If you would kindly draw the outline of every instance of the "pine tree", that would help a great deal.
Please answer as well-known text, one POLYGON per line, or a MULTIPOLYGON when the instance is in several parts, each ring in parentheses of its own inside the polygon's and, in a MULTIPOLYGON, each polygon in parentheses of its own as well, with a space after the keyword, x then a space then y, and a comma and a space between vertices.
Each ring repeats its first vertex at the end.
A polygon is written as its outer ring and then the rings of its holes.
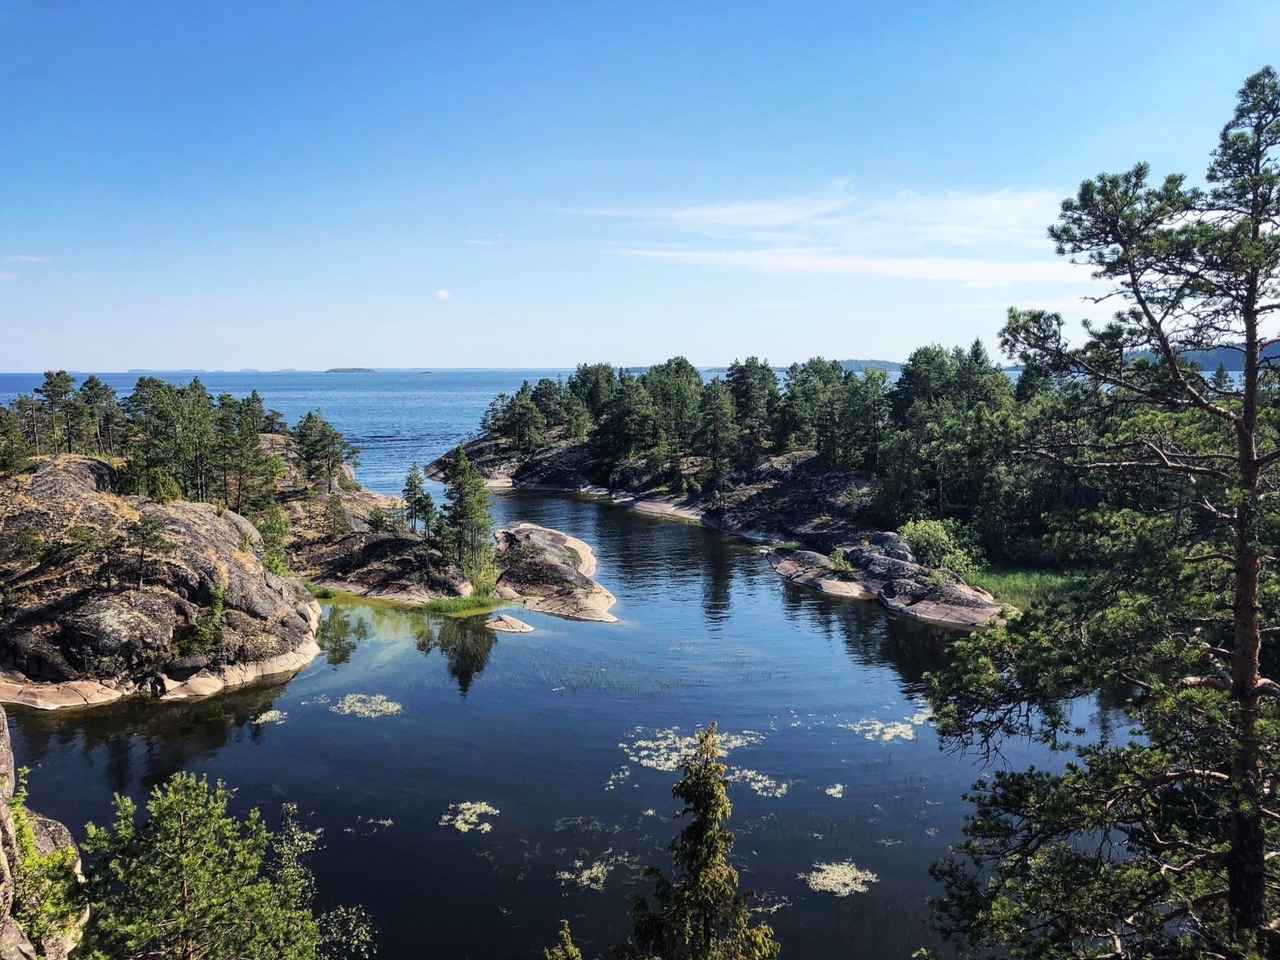
POLYGON ((1280 623, 1280 571, 1274 546, 1280 522, 1276 499, 1280 447, 1276 379, 1267 357, 1280 304, 1280 77, 1269 66, 1247 79, 1209 165, 1206 188, 1190 188, 1178 174, 1150 182, 1147 164, 1084 181, 1049 231, 1059 253, 1085 260, 1123 306, 1107 324, 1085 324, 1083 343, 1069 344, 1060 314, 1012 309, 1001 339, 1006 353, 1051 374, 1059 388, 1017 440, 1032 455, 1065 464, 1110 494, 1062 532, 1099 567, 1096 578, 1067 601, 1025 612, 1004 627, 955 642, 952 669, 935 678, 934 705, 940 731, 953 744, 998 748, 1002 738, 1032 738, 1074 755, 1051 769, 999 769, 975 786, 965 843, 934 869, 948 893, 938 904, 939 926, 976 950, 993 946, 1018 958, 1280 956, 1280 813, 1274 800, 1280 777, 1280 687, 1274 675, 1280 623), (1112 725, 1080 730, 1069 706, 1100 692, 1123 710, 1130 735, 1114 736, 1112 725), (1225 346, 1239 352, 1243 367, 1238 382, 1212 379, 1186 358, 1225 346))
POLYGON ((492 563, 493 551, 493 519, 491 511, 492 498, 479 472, 470 461, 460 445, 444 473, 446 489, 443 515, 447 553, 458 565, 468 579, 474 580, 488 574, 492 563))
POLYGON ((142 514, 137 521, 130 523, 126 529, 126 545, 138 551, 137 578, 137 589, 142 590, 148 554, 168 553, 174 549, 174 544, 165 537, 165 523, 161 518, 148 514, 142 514))
POLYGON ((337 494, 329 493, 324 516, 326 528, 328 535, 335 539, 349 532, 351 528, 345 507, 337 494))
POLYGON ((697 746, 684 765, 684 778, 673 787, 673 796, 685 803, 680 815, 690 820, 670 848, 676 872, 670 881, 656 868, 648 868, 645 875, 655 880, 656 909, 643 897, 637 898, 633 910, 633 938, 613 948, 617 960, 774 960, 781 950, 767 924, 751 926, 746 894, 739 893, 737 871, 728 863, 735 836, 721 825, 733 811, 726 791, 725 766, 720 762, 716 723, 698 732, 697 746))
POLYGON ((402 492, 402 497, 405 504, 405 518, 412 532, 417 532, 417 527, 420 517, 419 513, 420 503, 423 493, 423 477, 419 466, 415 460, 407 474, 402 492))
POLYGON ((293 807, 286 807, 282 832, 272 835, 255 808, 243 821, 227 813, 229 794, 224 785, 181 772, 151 792, 144 823, 136 823, 137 806, 128 797, 117 795, 115 821, 105 829, 89 824, 85 849, 88 854, 87 887, 92 907, 84 944, 89 957, 117 960, 243 960, 307 960, 343 956, 366 958, 374 952, 368 924, 361 912, 349 909, 318 918, 314 911, 315 883, 305 857, 315 849, 317 835, 298 825, 293 807))

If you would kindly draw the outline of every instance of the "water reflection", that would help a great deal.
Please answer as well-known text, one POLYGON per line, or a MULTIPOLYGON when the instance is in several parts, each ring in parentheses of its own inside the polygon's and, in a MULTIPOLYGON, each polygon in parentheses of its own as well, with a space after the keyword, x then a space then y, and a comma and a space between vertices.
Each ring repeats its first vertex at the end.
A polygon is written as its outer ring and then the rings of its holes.
POLYGON ((478 616, 459 618, 445 616, 437 619, 433 631, 429 628, 415 631, 415 644, 422 653, 428 655, 434 650, 439 650, 446 660, 448 675, 456 681, 461 697, 466 697, 476 675, 483 671, 497 641, 496 633, 484 626, 485 617, 478 616))
POLYGON ((369 638, 369 624, 363 617, 336 606, 330 606, 324 614, 317 631, 316 641, 329 664, 335 667, 348 662, 358 643, 369 638))
POLYGON ((11 708, 15 744, 27 764, 39 763, 48 755, 75 752, 86 766, 95 766, 94 753, 102 748, 104 780, 111 793, 132 793, 136 784, 143 792, 201 759, 213 756, 240 736, 256 742, 262 735, 262 728, 251 721, 270 708, 287 684, 283 682, 266 685, 256 685, 198 701, 158 704, 146 698, 132 698, 89 711, 77 712, 72 723, 71 715, 11 708))

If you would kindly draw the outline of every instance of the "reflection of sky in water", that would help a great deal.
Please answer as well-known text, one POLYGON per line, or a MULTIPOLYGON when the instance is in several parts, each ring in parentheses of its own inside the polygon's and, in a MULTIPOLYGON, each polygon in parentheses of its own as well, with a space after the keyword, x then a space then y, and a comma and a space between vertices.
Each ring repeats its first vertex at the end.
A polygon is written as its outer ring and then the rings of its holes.
MULTIPOLYGON (((956 839, 964 810, 958 797, 981 772, 972 759, 940 753, 921 698, 923 671, 941 667, 946 636, 914 622, 888 619, 874 604, 834 600, 784 584, 753 547, 701 529, 567 498, 502 497, 499 512, 563 529, 597 548, 599 580, 618 596, 618 624, 571 623, 527 612, 535 633, 495 635, 477 618, 442 618, 376 605, 326 608, 321 656, 286 684, 243 690, 195 704, 124 704, 75 715, 13 713, 17 761, 30 765, 33 805, 74 825, 108 819, 113 790, 137 796, 179 768, 210 773, 237 788, 237 806, 263 805, 270 817, 288 799, 325 832, 326 848, 314 857, 321 890, 340 901, 365 903, 381 928, 382 958, 418 957, 425 929, 442 957, 526 955, 553 942, 560 917, 597 953, 626 932, 630 894, 651 890, 639 873, 645 864, 669 868, 666 848, 681 826, 670 791, 696 727, 715 719, 727 738, 736 866, 791 957, 834 958, 855 949, 868 957, 904 956, 926 942, 927 864, 956 839)), ((1013 763, 1033 756, 1014 749, 1013 763)))

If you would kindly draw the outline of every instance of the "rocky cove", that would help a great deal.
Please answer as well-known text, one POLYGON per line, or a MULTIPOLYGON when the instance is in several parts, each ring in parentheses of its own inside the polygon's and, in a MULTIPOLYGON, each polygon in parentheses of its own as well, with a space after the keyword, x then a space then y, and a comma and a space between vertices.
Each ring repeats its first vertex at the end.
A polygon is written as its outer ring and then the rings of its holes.
MULTIPOLYGON (((296 672, 321 652, 315 640, 322 609, 300 579, 271 572, 260 553, 261 533, 243 516, 211 504, 180 501, 162 504, 140 496, 119 496, 114 468, 97 458, 61 456, 42 459, 31 472, 6 479, 0 522, 0 701, 41 709, 99 706, 136 693, 169 700, 208 696, 230 687, 296 672), (140 531, 151 522, 150 541, 140 531)), ((396 504, 394 498, 364 491, 349 474, 347 488, 337 490, 349 530, 342 537, 322 536, 304 504, 298 472, 287 459, 278 492, 294 520, 289 565, 312 574, 319 584, 354 594, 412 604, 442 596, 468 596, 473 589, 458 570, 419 538, 370 531, 370 512, 396 504)), ((523 524, 496 533, 502 570, 494 597, 558 616, 609 621, 613 596, 590 577, 595 565, 590 548, 581 541, 535 525, 523 524)), ((263 436, 266 449, 288 453, 280 437, 263 436)))
MULTIPOLYGON (((678 497, 643 489, 651 480, 638 463, 632 470, 614 470, 613 475, 624 487, 600 487, 585 476, 592 470, 592 455, 587 441, 562 441, 524 455, 507 438, 487 436, 464 444, 468 456, 493 488, 575 494, 598 498, 656 516, 701 523, 720 532, 770 544, 793 542, 819 549, 790 549, 776 546, 767 553, 775 572, 791 582, 836 596, 877 600, 893 613, 947 626, 979 630, 1008 611, 987 592, 968 584, 952 571, 919 565, 905 541, 895 534, 871 529, 858 521, 858 499, 865 494, 868 476, 856 472, 827 470, 812 450, 765 459, 735 488, 720 496, 697 495, 678 497)), ((428 476, 439 480, 453 455, 448 453, 427 467, 428 476)))

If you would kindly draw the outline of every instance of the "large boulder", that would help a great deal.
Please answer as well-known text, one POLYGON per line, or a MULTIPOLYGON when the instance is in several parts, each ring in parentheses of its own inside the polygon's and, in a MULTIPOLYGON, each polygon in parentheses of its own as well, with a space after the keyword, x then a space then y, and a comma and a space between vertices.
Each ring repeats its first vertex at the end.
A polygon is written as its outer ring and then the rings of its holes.
POLYGON ((591 577, 596 565, 593 553, 584 542, 560 532, 529 523, 522 523, 495 533, 498 547, 498 562, 503 571, 497 582, 496 594, 501 598, 522 600, 528 609, 569 619, 614 622, 618 619, 606 611, 616 602, 613 595, 591 577))

